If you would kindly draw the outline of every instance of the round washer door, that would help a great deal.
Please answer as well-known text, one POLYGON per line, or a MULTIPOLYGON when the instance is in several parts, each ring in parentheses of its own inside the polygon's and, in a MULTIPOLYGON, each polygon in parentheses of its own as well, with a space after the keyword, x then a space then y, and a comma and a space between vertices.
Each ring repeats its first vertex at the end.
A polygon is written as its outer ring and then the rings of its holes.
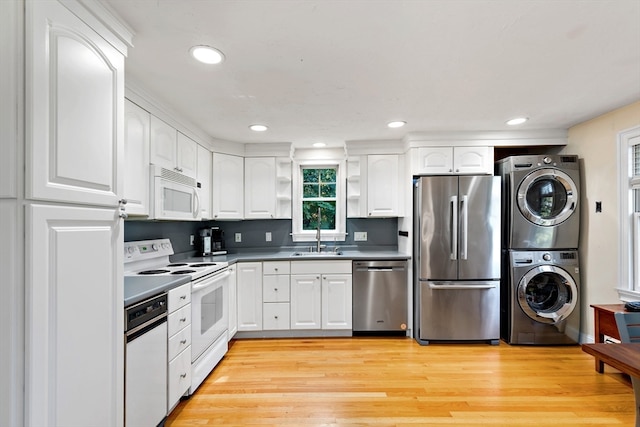
POLYGON ((534 224, 542 226, 554 226, 567 220, 574 212, 578 204, 578 188, 574 181, 565 173, 559 170, 551 168, 537 169, 525 177, 519 185, 517 193, 517 202, 519 210, 525 218, 534 224))
POLYGON ((517 292, 518 302, 523 311, 532 319, 541 323, 554 324, 567 318, 574 311, 577 301, 577 285, 569 273, 560 267, 548 265, 542 265, 529 270, 522 278, 518 285, 517 292))

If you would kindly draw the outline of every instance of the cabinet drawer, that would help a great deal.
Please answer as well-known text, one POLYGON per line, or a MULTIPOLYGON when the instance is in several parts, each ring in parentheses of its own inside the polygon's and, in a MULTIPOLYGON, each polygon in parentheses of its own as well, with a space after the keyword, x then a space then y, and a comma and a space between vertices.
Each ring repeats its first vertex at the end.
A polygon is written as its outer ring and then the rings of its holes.
POLYGON ((352 270, 352 260, 328 261, 315 261, 311 260, 309 261, 295 261, 291 263, 291 274, 315 274, 319 273, 326 274, 351 274, 352 270))
POLYGON ((189 346, 191 345, 191 325, 187 326, 174 335, 169 337, 168 346, 168 360, 170 361, 183 351, 189 346))
POLYGON ((290 303, 265 303, 263 306, 263 330, 286 330, 290 329, 290 303))
POLYGON ((190 303, 191 299, 191 284, 187 283, 171 290, 168 293, 168 309, 170 313, 190 303))
POLYGON ((191 304, 189 304, 172 313, 168 317, 168 336, 171 337, 186 326, 191 324, 191 304))
POLYGON ((168 370, 168 385, 167 408, 167 413, 171 410, 179 400, 187 391, 191 385, 191 347, 189 346, 173 360, 169 363, 168 370))
POLYGON ((268 262, 263 262, 263 275, 284 274, 290 274, 290 261, 270 261, 268 262))
POLYGON ((271 275, 263 277, 263 302, 274 302, 272 303, 281 302, 289 302, 290 296, 290 275, 271 275))

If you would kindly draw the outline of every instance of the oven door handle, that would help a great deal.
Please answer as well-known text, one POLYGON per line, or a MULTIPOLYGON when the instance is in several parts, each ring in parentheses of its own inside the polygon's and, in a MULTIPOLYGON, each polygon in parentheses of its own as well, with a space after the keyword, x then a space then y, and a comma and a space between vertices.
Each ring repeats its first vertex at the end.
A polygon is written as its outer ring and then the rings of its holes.
POLYGON ((200 290, 205 289, 214 285, 220 281, 227 278, 230 274, 229 270, 227 268, 221 272, 214 275, 214 277, 208 277, 203 280, 192 285, 192 293, 200 290))

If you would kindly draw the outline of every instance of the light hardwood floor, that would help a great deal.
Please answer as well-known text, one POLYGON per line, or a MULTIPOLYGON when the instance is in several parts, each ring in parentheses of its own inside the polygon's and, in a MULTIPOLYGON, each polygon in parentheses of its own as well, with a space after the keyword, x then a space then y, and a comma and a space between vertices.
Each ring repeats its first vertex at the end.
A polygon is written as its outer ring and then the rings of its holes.
POLYGON ((433 425, 483 426, 634 426, 634 397, 627 379, 608 365, 604 374, 595 373, 593 357, 582 352, 579 346, 544 347, 474 344, 436 344, 421 346, 409 338, 356 338, 238 340, 230 342, 230 351, 192 397, 181 402, 167 420, 167 427, 198 426, 425 426, 433 425))

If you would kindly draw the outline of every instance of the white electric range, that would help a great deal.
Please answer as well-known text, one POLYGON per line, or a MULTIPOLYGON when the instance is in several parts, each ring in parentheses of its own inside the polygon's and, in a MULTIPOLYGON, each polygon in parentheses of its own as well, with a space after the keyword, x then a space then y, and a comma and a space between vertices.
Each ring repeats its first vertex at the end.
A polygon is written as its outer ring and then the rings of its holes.
POLYGON ((178 262, 171 262, 169 257, 175 253, 169 239, 124 242, 124 276, 148 277, 179 276, 189 276, 191 280, 191 304, 192 320, 191 324, 192 380, 189 394, 192 394, 227 352, 228 346, 228 284, 229 272, 227 262, 207 262, 186 260, 178 262))

